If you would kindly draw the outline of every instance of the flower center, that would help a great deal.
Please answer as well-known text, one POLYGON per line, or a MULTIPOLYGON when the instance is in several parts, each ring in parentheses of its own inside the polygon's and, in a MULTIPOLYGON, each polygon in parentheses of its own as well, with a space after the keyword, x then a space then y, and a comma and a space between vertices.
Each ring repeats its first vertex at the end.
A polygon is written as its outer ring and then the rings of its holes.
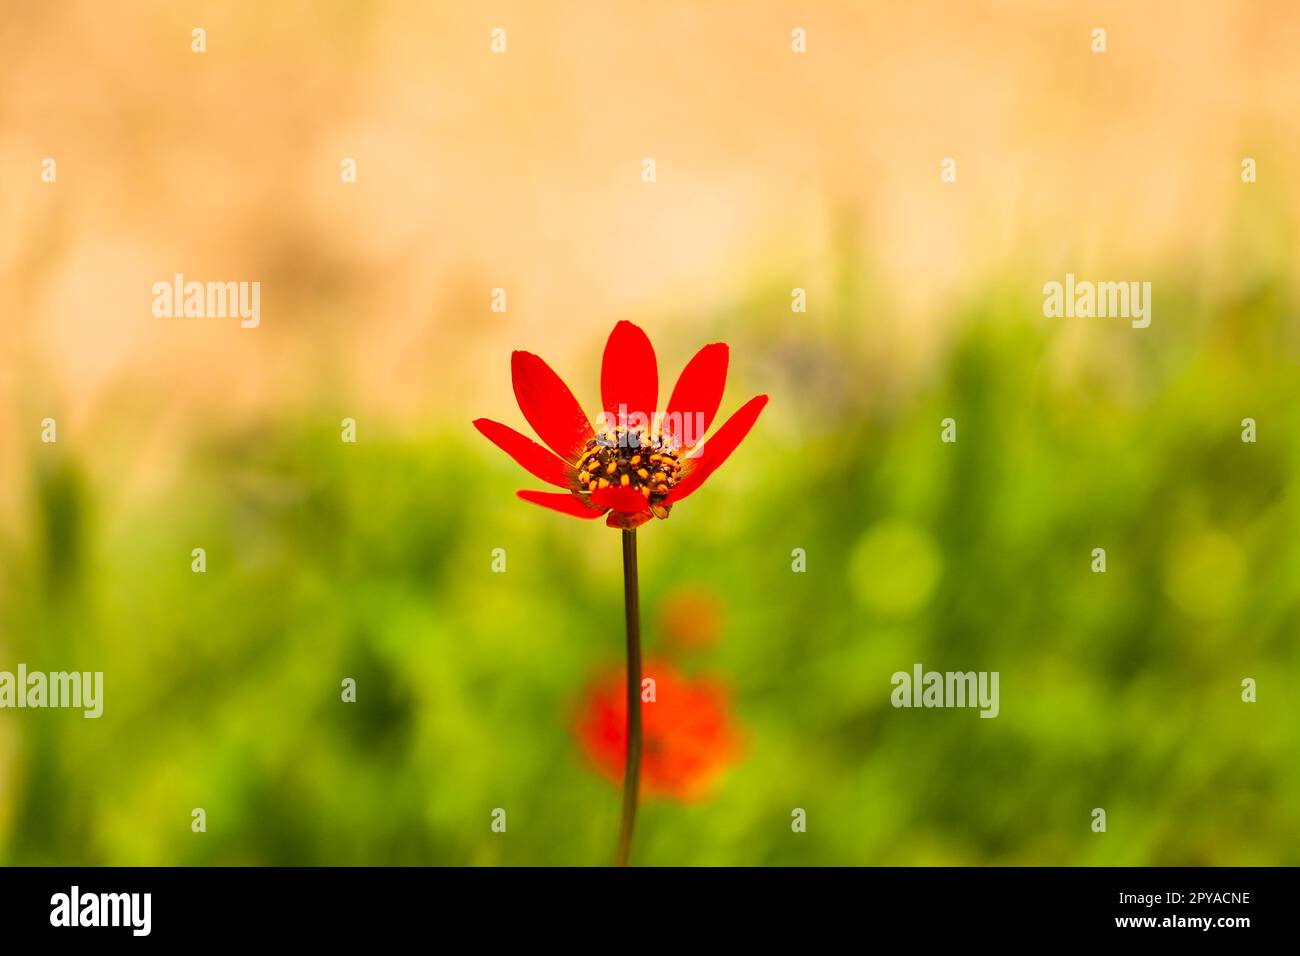
POLYGON ((612 433, 606 432, 588 440, 576 464, 579 490, 589 493, 598 489, 616 486, 631 487, 647 498, 653 510, 659 517, 663 500, 680 480, 682 468, 678 453, 671 440, 658 435, 651 436, 643 429, 630 430, 619 425, 612 433))

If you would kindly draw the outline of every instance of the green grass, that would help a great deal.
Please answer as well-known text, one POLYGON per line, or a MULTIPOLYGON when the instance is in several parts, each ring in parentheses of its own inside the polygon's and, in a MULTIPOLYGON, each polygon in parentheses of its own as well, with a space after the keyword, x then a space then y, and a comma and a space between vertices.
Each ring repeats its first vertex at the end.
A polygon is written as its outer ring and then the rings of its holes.
MULTIPOLYGON (((773 397, 754 434, 701 492, 640 534, 647 650, 726 681, 747 747, 708 801, 646 804, 633 858, 643 864, 1300 864, 1300 714, 1293 688, 1300 666, 1300 390, 1293 305, 1276 283, 1214 298, 1189 287, 1167 293, 1150 329, 1096 321, 1070 355, 1061 355, 1069 320, 1042 320, 1030 281, 1019 291, 993 287, 973 299, 956 337, 930 372, 909 380, 871 347, 863 290, 844 288, 823 326, 770 307, 700 318, 692 334, 731 341, 736 366, 724 413, 758 390, 773 397), (999 670, 1002 714, 891 708, 889 676, 918 662, 937 670, 999 670), (726 611, 718 643, 692 652, 668 649, 657 630, 657 609, 678 586, 709 589, 726 611), (1242 418, 1258 420, 1258 443, 1239 441, 1242 418), (1258 703, 1240 701, 1242 678, 1258 680, 1258 703), (791 833, 792 808, 807 809, 808 833, 791 833), (1107 573, 1090 572, 1092 548, 1107 549, 1107 573), (1108 832, 1090 831, 1092 808, 1107 809, 1108 832), (957 420, 958 442, 939 441, 943 418, 957 420), (791 573, 791 549, 806 549, 807 573, 791 573)), ((0 668, 105 670, 106 714, 96 722, 69 711, 0 712, 0 864, 594 864, 608 861, 617 827, 617 788, 592 773, 572 737, 573 710, 589 677, 622 655, 618 533, 517 502, 531 480, 460 421, 432 422, 426 435, 395 437, 372 422, 357 445, 344 445, 327 415, 267 420, 265 433, 197 435, 185 483, 125 514, 112 481, 94 480, 75 450, 31 476, 32 529, 0 552, 0 668), (207 810, 207 833, 190 832, 191 808, 207 810), (194 546, 207 548, 207 573, 190 572, 194 546), (340 702, 342 678, 358 681, 357 703, 340 702), (508 810, 507 834, 489 829, 495 807, 508 810), (495 547, 507 549, 507 573, 490 572, 495 547)))

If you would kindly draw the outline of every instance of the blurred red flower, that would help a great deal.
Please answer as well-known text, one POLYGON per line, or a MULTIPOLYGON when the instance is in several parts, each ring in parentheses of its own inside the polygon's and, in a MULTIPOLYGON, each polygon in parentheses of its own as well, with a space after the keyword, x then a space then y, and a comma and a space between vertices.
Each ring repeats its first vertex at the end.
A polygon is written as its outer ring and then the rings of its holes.
MULTIPOLYGON (((727 692, 719 682, 688 679, 667 664, 655 663, 644 668, 644 677, 655 680, 655 700, 643 702, 644 744, 641 779, 645 792, 688 802, 706 795, 721 773, 737 760, 741 751, 740 735, 730 719, 727 692)), ((575 730, 586 753, 601 773, 615 782, 622 781, 627 738, 625 677, 612 672, 592 683, 583 701, 575 730)))
POLYGON ((601 375, 604 427, 598 435, 567 385, 539 356, 521 350, 512 354, 512 379, 516 398, 525 419, 550 450, 504 424, 486 418, 473 421, 474 427, 536 478, 566 490, 562 493, 519 490, 519 498, 575 517, 592 519, 607 515, 608 526, 630 530, 653 518, 667 518, 673 504, 694 492, 722 464, 748 433, 767 401, 767 395, 756 396, 734 413, 707 441, 703 439, 721 404, 730 352, 723 342, 704 346, 685 366, 664 409, 660 410, 657 358, 646 332, 628 321, 619 321, 611 332, 604 352, 601 375))
POLYGON ((660 623, 662 632, 669 642, 684 648, 700 648, 713 643, 720 636, 725 624, 725 611, 721 601, 707 587, 683 586, 673 590, 663 599, 660 610, 660 623))

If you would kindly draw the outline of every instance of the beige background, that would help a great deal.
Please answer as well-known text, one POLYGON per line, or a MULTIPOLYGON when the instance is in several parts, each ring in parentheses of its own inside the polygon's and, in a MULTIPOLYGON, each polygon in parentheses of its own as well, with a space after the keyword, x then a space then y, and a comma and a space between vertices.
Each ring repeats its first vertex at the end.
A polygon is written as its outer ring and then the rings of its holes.
POLYGON ((0 45, 0 426, 5 472, 25 458, 46 414, 145 491, 196 427, 248 423, 305 402, 402 423, 463 422, 510 399, 503 354, 511 346, 543 352, 590 399, 596 383, 579 379, 614 320, 628 316, 658 332, 734 302, 770 274, 782 309, 790 284, 810 289, 809 331, 823 325, 836 245, 848 234, 878 305, 875 343, 899 363, 924 362, 972 285, 1031 264, 1045 279, 1096 269, 1106 278, 1149 278, 1155 269, 1238 270, 1253 256, 1292 257, 1300 145, 1300 8, 1293 3, 1212 2, 694 3, 6 3, 0 45), (150 285, 180 270, 190 279, 262 281, 262 328, 242 331, 233 321, 152 318, 150 285), (1226 264, 1219 257, 1247 188, 1280 229, 1226 264), (1260 185, 1239 183, 1241 156, 1258 158, 1260 185), (958 184, 939 183, 939 160, 957 158, 958 184), (489 312, 489 291, 508 289, 508 315, 489 312), (356 157, 359 183, 340 183, 341 158, 356 157), (489 31, 507 29, 508 53, 489 52, 489 31), (790 30, 808 30, 808 54, 790 52, 790 30), (1089 51, 1092 27, 1107 29, 1108 53, 1089 51), (658 183, 640 182, 640 160, 656 158, 658 183), (40 182, 40 161, 57 159, 58 183, 40 182), (207 53, 191 53, 191 28, 207 29, 207 53))

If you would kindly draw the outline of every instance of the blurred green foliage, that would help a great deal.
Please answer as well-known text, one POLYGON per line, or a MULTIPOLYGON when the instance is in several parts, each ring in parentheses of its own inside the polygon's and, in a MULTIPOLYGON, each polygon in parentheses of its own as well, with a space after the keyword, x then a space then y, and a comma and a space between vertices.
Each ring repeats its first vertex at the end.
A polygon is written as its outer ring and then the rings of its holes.
MULTIPOLYGON (((686 670, 726 680, 747 748, 708 800, 689 805, 645 804, 633 859, 644 864, 1300 864, 1300 535, 1300 383, 1295 305, 1269 277, 1214 297, 1167 277, 1149 330, 1110 320, 1043 320, 1034 281, 996 283, 973 298, 956 336, 922 375, 897 369, 875 336, 889 324, 862 277, 846 272, 822 317, 791 316, 778 280, 726 315, 695 316, 697 342, 658 343, 678 356, 719 337, 732 343, 733 374, 723 415, 760 390, 774 399, 752 436, 701 492, 639 533, 648 655, 673 653, 686 670), (931 669, 1000 671, 1001 716, 982 721, 973 710, 894 710, 889 676, 918 662, 931 669), (679 588, 708 589, 725 608, 725 631, 715 645, 669 652, 657 631, 657 608, 679 588), (1092 808, 1107 809, 1108 833, 1090 831, 1092 808), (1239 440, 1244 417, 1258 420, 1258 443, 1239 440), (1258 681, 1258 703, 1240 701, 1242 678, 1258 681), (940 420, 956 419, 958 442, 940 442, 940 420), (1091 572, 1092 548, 1106 548, 1108 572, 1091 572), (807 809, 807 833, 790 832, 794 807, 807 809), (792 549, 806 549, 807 572, 791 572, 792 549)), ((2 545, 0 666, 105 671, 105 716, 91 721, 72 711, 0 711, 0 863, 15 864, 603 864, 612 855, 618 790, 592 773, 571 734, 579 694, 593 672, 622 660, 619 535, 518 502, 513 490, 537 485, 470 429, 473 414, 518 421, 511 408, 482 408, 411 437, 369 422, 359 444, 341 444, 333 414, 270 421, 252 433, 199 436, 184 485, 125 518, 104 520, 112 482, 91 482, 74 450, 31 477, 32 531, 2 545), (190 572, 190 550, 206 547, 207 573, 190 572), (358 702, 340 703, 342 678, 357 679, 358 702), (507 834, 490 832, 493 808, 508 810, 507 834), (192 807, 207 810, 207 833, 190 832, 192 807), (506 549, 507 573, 491 573, 491 550, 506 549)))

